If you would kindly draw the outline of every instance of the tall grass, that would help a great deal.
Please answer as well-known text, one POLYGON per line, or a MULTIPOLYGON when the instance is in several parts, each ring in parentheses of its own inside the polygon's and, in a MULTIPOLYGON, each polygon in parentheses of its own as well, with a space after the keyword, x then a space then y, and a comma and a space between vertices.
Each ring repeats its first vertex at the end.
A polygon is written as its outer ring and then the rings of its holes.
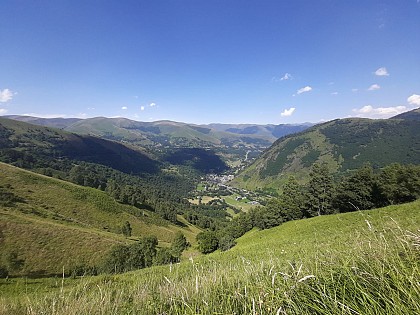
MULTIPOLYGON (((364 215, 352 214, 343 217, 357 219, 364 225, 344 235, 329 232, 328 240, 320 231, 316 236, 316 247, 310 242, 293 244, 316 234, 299 235, 288 234, 287 240, 281 240, 281 236, 287 232, 288 226, 276 228, 270 231, 253 232, 238 243, 238 248, 225 253, 218 253, 170 266, 162 266, 116 276, 102 276, 82 279, 76 286, 57 288, 52 294, 29 295, 24 299, 0 300, 0 314, 202 314, 373 314, 420 314, 420 230, 408 232, 389 217, 378 219, 364 215), (328 245, 331 238, 337 243, 328 245), (292 248, 299 248, 294 253, 292 248)), ((311 221, 296 222, 296 228, 304 224, 307 231, 312 223, 322 227, 322 219, 331 224, 333 219, 317 218, 311 221)))

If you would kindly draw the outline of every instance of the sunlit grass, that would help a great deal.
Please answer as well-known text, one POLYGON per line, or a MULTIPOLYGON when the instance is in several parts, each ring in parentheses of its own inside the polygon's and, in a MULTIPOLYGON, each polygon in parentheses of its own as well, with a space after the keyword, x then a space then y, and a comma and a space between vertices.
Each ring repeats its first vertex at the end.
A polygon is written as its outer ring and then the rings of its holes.
POLYGON ((321 217, 291 222, 270 230, 260 231, 254 230, 238 240, 238 245, 227 252, 219 252, 203 257, 193 258, 176 265, 156 267, 116 276, 99 276, 78 280, 64 279, 64 289, 57 287, 49 295, 44 292, 24 295, 24 285, 19 299, 7 298, 0 299, 0 314, 216 314, 418 314, 420 310, 420 266, 419 262, 420 222, 420 202, 408 204, 376 210, 321 217), (66 286, 68 280, 72 285, 66 286))

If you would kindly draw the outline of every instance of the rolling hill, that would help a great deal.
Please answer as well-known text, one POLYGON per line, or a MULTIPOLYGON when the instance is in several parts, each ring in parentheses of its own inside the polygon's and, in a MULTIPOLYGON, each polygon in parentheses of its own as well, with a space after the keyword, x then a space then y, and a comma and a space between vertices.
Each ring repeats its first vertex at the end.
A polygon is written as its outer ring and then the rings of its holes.
POLYGON ((89 135, 130 144, 140 149, 156 156, 166 153, 166 149, 185 148, 192 148, 211 149, 216 152, 226 160, 233 163, 248 156, 255 156, 274 142, 279 137, 307 129, 312 124, 286 125, 288 124, 274 125, 236 124, 220 124, 198 125, 169 121, 143 122, 130 120, 125 118, 111 118, 99 117, 84 119, 67 119, 59 118, 45 119, 34 117, 11 115, 6 117, 12 119, 50 127, 56 127, 71 132, 84 135, 89 135))
POLYGON ((314 126, 302 132, 280 138, 253 163, 248 167, 234 180, 234 184, 244 188, 251 189, 267 187, 278 189, 288 176, 293 174, 297 179, 303 182, 307 179, 312 164, 316 162, 325 162, 329 167, 330 171, 337 173, 358 168, 369 161, 375 169, 396 162, 403 164, 420 164, 420 121, 413 119, 400 119, 406 117, 415 116, 415 112, 410 112, 402 116, 391 119, 375 120, 356 118, 340 119, 314 126))
POLYGON ((48 127, 52 127, 56 128, 63 129, 72 124, 75 123, 81 119, 77 118, 42 118, 30 116, 12 115, 6 115, 2 117, 19 121, 31 123, 37 125, 48 127))
POLYGON ((182 231, 189 241, 194 244, 198 229, 179 218, 183 223, 182 227, 169 223, 150 211, 119 203, 102 191, 93 188, 83 187, 21 169, 4 163, 0 163, 0 254, 0 260, 4 259, 5 254, 12 251, 18 254, 19 259, 24 259, 25 263, 21 274, 42 276, 61 273, 63 268, 68 271, 77 266, 82 264, 90 266, 97 265, 113 245, 130 242, 142 236, 153 235, 158 237, 160 245, 167 246, 172 240, 176 231, 182 231), (126 239, 121 233, 121 228, 125 221, 129 221, 132 228, 132 238, 126 239))
POLYGON ((67 159, 95 163, 111 167, 123 172, 134 173, 155 173, 159 171, 159 162, 153 159, 146 154, 136 149, 130 148, 120 143, 102 139, 97 137, 75 134, 53 128, 39 126, 23 122, 16 121, 9 119, 0 118, 0 155, 4 162, 15 162, 20 159, 22 163, 31 164, 42 164, 44 160, 49 161, 67 159))

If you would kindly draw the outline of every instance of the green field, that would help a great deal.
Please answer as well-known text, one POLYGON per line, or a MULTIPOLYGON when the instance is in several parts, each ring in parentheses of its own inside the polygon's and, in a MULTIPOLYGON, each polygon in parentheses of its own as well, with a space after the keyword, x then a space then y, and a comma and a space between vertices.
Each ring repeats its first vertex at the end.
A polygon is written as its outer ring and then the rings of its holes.
POLYGON ((241 209, 242 211, 247 212, 252 208, 256 206, 255 205, 249 204, 249 200, 247 199, 240 200, 236 200, 236 197, 240 196, 238 195, 234 194, 236 195, 225 196, 223 197, 227 204, 231 205, 237 208, 237 209, 241 209))
POLYGON ((289 222, 275 228, 261 231, 253 230, 238 240, 238 245, 226 252, 218 252, 188 260, 176 265, 151 268, 116 276, 87 277, 76 281, 72 279, 56 280, 55 284, 50 280, 40 280, 36 284, 14 279, 0 282, 0 314, 229 314, 418 314, 420 310, 420 200, 412 203, 373 210, 325 216, 289 222), (34 286, 40 290, 34 293, 34 286))

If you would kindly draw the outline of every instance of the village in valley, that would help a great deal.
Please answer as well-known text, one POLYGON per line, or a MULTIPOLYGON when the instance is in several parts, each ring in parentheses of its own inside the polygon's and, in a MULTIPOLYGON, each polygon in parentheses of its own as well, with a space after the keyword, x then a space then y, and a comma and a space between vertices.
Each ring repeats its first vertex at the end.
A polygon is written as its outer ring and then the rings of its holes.
POLYGON ((189 201, 194 204, 217 204, 224 205, 228 214, 232 216, 238 215, 241 212, 247 212, 252 207, 264 204, 267 197, 257 192, 247 190, 234 187, 229 185, 229 182, 234 179, 234 174, 209 174, 204 177, 201 177, 201 180, 189 201))

